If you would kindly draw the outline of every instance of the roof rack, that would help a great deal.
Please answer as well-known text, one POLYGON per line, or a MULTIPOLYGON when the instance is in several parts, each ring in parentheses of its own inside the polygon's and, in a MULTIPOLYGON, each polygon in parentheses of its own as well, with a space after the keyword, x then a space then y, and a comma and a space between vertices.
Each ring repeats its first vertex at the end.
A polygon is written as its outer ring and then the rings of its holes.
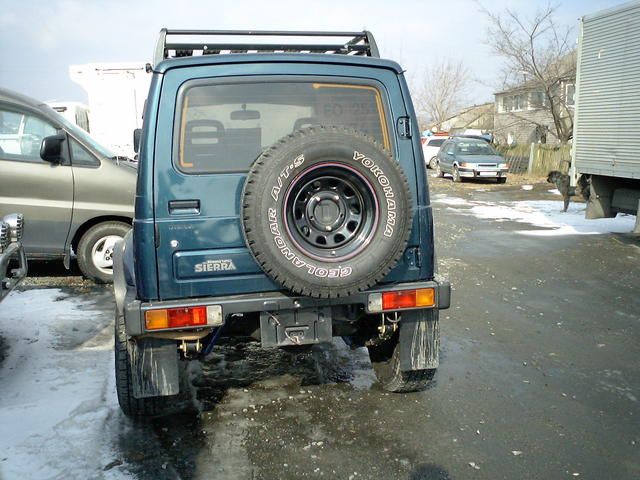
POLYGON ((192 56, 195 51, 199 51, 202 55, 227 53, 282 52, 324 53, 379 57, 378 49, 372 33, 366 30, 361 32, 283 31, 227 30, 171 30, 163 28, 160 32, 154 57, 154 66, 166 58, 192 56), (252 37, 341 37, 348 40, 341 43, 323 44, 281 43, 215 43, 216 37, 239 37, 237 36, 252 37), (167 41, 169 36, 190 36, 199 37, 199 42, 177 42, 167 41), (204 37, 210 37, 212 41, 207 43, 200 41, 204 37))

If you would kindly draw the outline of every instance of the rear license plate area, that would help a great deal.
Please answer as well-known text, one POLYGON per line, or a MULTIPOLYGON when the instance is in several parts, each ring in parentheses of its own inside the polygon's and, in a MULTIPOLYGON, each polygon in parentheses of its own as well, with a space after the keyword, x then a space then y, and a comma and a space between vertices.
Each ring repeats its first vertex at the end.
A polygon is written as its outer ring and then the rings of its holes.
POLYGON ((316 344, 323 342, 330 342, 332 338, 331 308, 326 307, 322 308, 293 310, 270 312, 260 312, 261 343, 263 348, 272 347, 316 344))

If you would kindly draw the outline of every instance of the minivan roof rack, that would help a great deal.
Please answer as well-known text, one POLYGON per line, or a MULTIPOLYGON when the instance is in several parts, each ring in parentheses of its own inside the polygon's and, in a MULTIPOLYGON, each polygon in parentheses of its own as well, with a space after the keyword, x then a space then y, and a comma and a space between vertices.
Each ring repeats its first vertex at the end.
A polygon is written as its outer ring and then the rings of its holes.
POLYGON ((166 58, 192 56, 195 51, 199 51, 202 55, 228 53, 282 52, 324 53, 379 57, 378 49, 372 33, 366 30, 358 32, 314 31, 267 31, 245 30, 179 30, 162 28, 160 32, 154 57, 154 66, 166 58), (215 43, 221 37, 238 37, 238 36, 255 38, 266 37, 321 37, 326 38, 337 37, 346 40, 342 42, 316 44, 310 43, 288 43, 284 42, 272 43, 238 43, 234 42, 226 43, 215 43), (199 37, 197 42, 180 42, 168 41, 168 36, 190 36, 199 37), (209 37, 211 41, 207 42, 202 41, 202 37, 209 37))

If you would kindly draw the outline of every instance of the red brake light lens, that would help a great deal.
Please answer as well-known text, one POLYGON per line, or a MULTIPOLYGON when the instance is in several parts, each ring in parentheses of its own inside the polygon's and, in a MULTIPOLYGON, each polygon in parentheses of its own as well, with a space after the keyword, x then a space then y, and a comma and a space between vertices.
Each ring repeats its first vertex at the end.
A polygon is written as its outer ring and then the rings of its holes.
POLYGON ((145 323, 148 330, 158 329, 177 328, 191 326, 207 325, 207 311, 206 306, 198 306, 196 307, 179 308, 167 309, 149 310, 145 312, 145 323))

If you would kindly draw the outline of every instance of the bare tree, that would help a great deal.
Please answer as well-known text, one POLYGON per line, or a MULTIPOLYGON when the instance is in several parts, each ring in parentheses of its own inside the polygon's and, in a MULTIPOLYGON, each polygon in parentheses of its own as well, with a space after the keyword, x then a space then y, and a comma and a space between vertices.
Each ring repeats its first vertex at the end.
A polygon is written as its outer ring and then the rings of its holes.
MULTIPOLYGON (((496 54, 504 59, 504 88, 512 88, 519 86, 529 92, 540 92, 543 96, 538 101, 538 107, 547 109, 552 117, 554 126, 553 133, 563 144, 573 137, 573 117, 567 103, 564 87, 567 81, 575 81, 576 69, 576 54, 573 42, 573 28, 558 26, 554 18, 557 8, 548 4, 544 9, 538 10, 532 18, 524 19, 517 13, 509 9, 501 13, 494 13, 481 6, 482 11, 488 18, 490 25, 488 29, 488 43, 496 54)), ((535 124, 539 127, 546 127, 529 118, 513 114, 514 116, 535 124)))
POLYGON ((426 116, 429 122, 439 128, 442 123, 453 115, 464 103, 466 91, 470 80, 469 70, 462 63, 446 59, 425 69, 424 74, 414 86, 414 98, 418 111, 426 116))

